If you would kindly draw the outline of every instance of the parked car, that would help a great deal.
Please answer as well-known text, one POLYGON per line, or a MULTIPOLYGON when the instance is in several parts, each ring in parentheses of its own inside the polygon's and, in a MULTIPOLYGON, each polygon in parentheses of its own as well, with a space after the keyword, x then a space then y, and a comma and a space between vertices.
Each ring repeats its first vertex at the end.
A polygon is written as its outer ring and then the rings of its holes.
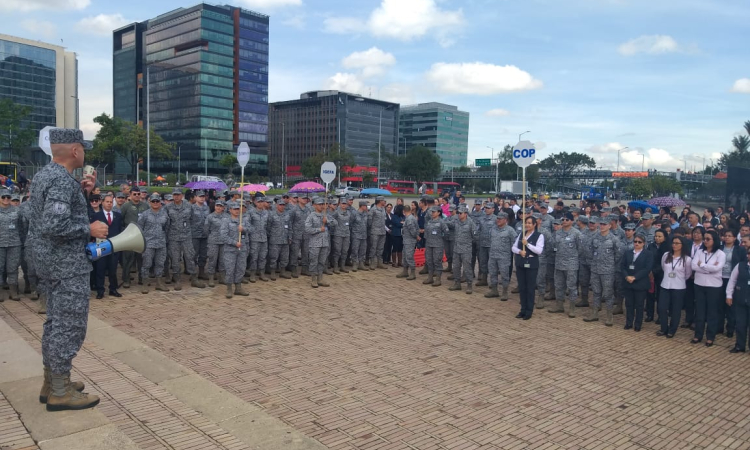
POLYGON ((348 195, 356 197, 360 195, 360 189, 352 187, 340 187, 335 190, 335 193, 337 196, 348 195))

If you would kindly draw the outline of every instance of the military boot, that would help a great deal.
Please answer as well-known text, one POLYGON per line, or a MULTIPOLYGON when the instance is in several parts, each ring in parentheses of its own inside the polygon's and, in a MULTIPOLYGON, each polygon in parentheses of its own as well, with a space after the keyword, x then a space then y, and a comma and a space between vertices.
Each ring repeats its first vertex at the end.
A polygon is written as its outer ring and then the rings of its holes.
POLYGON ((346 269, 344 264, 341 264, 340 268, 340 272, 345 273, 349 273, 349 270, 346 269))
POLYGON ((312 275, 311 276, 311 287, 313 288, 317 288, 319 287, 318 280, 318 276, 314 274, 312 275))
MULTIPOLYGON (((369 270, 376 270, 376 269, 378 266, 379 262, 377 257, 370 259, 369 270)), ((380 265, 382 265, 381 263, 380 265)))
POLYGON ((476 286, 487 286, 488 284, 487 277, 489 276, 486 274, 480 273, 478 283, 477 281, 476 286))
POLYGON ((208 277, 205 271, 205 268, 203 267, 199 267, 198 279, 203 280, 208 280, 208 277))
POLYGON ((508 299, 508 290, 509 286, 507 285, 503 285, 502 289, 502 293, 500 297, 500 300, 503 301, 507 301, 508 299))
POLYGON ((512 288, 511 293, 515 294, 520 293, 520 291, 519 286, 515 286, 517 287, 512 288))
MULTIPOLYGON (((51 387, 51 371, 48 366, 44 366, 43 370, 44 376, 43 386, 42 386, 39 397, 39 402, 44 404, 47 403, 48 397, 50 395, 51 387)), ((84 383, 77 381, 72 381, 68 380, 68 386, 76 391, 81 392, 85 387, 84 383)))
POLYGON ((258 273, 259 275, 259 279, 262 281, 269 281, 268 276, 267 278, 264 270, 260 270, 258 273))
POLYGON ((306 266, 302 266, 300 274, 302 275, 300 276, 309 276, 311 275, 308 270, 308 267, 306 266))
POLYGON ((144 294, 144 295, 149 293, 149 289, 148 284, 145 284, 141 286, 141 293, 144 294))
POLYGON ((568 317, 571 318, 575 318, 576 316, 576 307, 574 302, 570 301, 569 304, 569 308, 568 317))
POLYGON ((194 274, 190 277, 191 282, 191 286, 193 287, 200 288, 205 288, 206 286, 204 282, 198 279, 198 277, 194 274))
POLYGON ((233 292, 234 294, 233 286, 231 283, 227 283, 226 286, 226 291, 225 296, 228 300, 229 299, 233 298, 233 292))
POLYGON ((165 285, 163 277, 158 277, 156 280, 156 288, 154 288, 158 291, 169 292, 169 288, 165 285))
POLYGON ((31 291, 29 298, 32 300, 38 300, 39 298, 39 294, 37 290, 37 286, 36 283, 32 282, 31 283, 30 287, 31 291))
POLYGON ((606 313, 606 318, 605 325, 610 327, 613 326, 613 309, 608 307, 606 313))
POLYGON ((414 268, 410 268, 409 271, 409 275, 407 278, 407 280, 415 280, 416 278, 416 269, 414 268))
POLYGON ((47 300, 46 295, 42 294, 39 298, 39 308, 37 312, 39 314, 46 314, 47 306, 47 300))
POLYGON ((550 289, 550 291, 544 294, 544 300, 555 300, 556 298, 555 294, 553 289, 550 289))
POLYGON ((432 284, 433 287, 437 287, 441 286, 441 283, 442 273, 438 273, 440 274, 436 274, 435 277, 434 281, 432 284))
POLYGON ((538 309, 544 309, 544 294, 540 292, 537 292, 535 296, 536 301, 535 302, 535 308, 538 309))
POLYGON ((18 284, 12 284, 14 285, 9 285, 9 297, 11 300, 18 301, 21 299, 18 292, 18 284))
POLYGON ((383 264, 382 260, 379 258, 377 258, 377 268, 382 269, 386 269, 390 268, 388 266, 383 264))
POLYGON ((460 281, 455 280, 451 287, 450 286, 448 290, 451 291, 456 291, 461 290, 461 286, 460 281))
POLYGON ((428 274, 428 269, 426 265, 424 265, 422 269, 419 272, 420 275, 428 274))
POLYGON ((339 269, 338 265, 334 265, 332 270, 333 272, 333 274, 339 275, 341 273, 339 269))
POLYGON ((588 316, 583 319, 584 322, 590 322, 597 321, 599 320, 598 315, 598 308, 590 304, 589 308, 589 312, 588 316))
POLYGON ((209 274, 208 277, 208 287, 215 287, 215 283, 214 278, 215 280, 215 275, 213 274, 209 274))
POLYGON ((556 300, 555 305, 554 307, 547 310, 548 313, 564 313, 564 301, 560 300, 556 300))
POLYGON ((485 298, 495 298, 500 296, 496 285, 492 285, 494 286, 490 286, 490 290, 486 293, 484 295, 485 298))
POLYGON ((465 292, 467 294, 471 294, 473 293, 472 284, 471 282, 467 282, 467 288, 465 292))
POLYGON ((276 281, 278 278, 276 272, 276 270, 271 270, 270 277, 270 278, 272 281, 276 281))
POLYGON ((322 287, 329 287, 330 285, 328 282, 324 281, 324 275, 322 274, 318 276, 318 285, 322 287))
POLYGON ((289 272, 284 268, 285 269, 282 269, 279 276, 281 277, 279 278, 289 279, 293 278, 292 277, 291 273, 289 272))
POLYGON ((428 277, 421 283, 427 285, 434 283, 434 277, 432 273, 428 273, 428 277))
MULTIPOLYGON (((447 280, 452 281, 455 279, 455 278, 452 272, 449 272, 449 275, 447 276, 447 280)), ((459 281, 461 281, 461 278, 459 278, 459 281)))
POLYGON ((248 296, 251 295, 247 292, 243 290, 242 285, 241 283, 236 283, 235 285, 234 294, 237 295, 244 296, 248 296))
POLYGON ((46 407, 47 411, 79 410, 94 407, 100 402, 99 397, 91 394, 81 393, 71 387, 70 380, 70 372, 63 374, 50 374, 50 381, 51 386, 50 393, 47 399, 46 407))
POLYGON ((291 271, 290 274, 292 278, 299 278, 299 267, 297 266, 293 266, 291 271))
POLYGON ((619 315, 623 314, 623 299, 621 298, 619 299, 615 299, 615 302, 613 312, 612 310, 613 315, 619 315))
POLYGON ((357 272, 359 269, 359 264, 357 262, 353 262, 351 272, 357 272))
POLYGON ((586 294, 581 296, 577 302, 575 304, 576 307, 589 307, 588 294, 587 292, 586 294))
POLYGON ((326 267, 323 272, 323 274, 328 275, 333 275, 334 273, 330 267, 326 267))
POLYGON ((224 272, 217 272, 217 284, 225 284, 225 276, 224 272))
POLYGON ((408 268, 405 266, 404 266, 399 274, 396 275, 396 278, 404 278, 408 277, 408 268))
POLYGON ((249 279, 250 283, 255 283, 257 282, 256 277, 256 275, 254 271, 252 271, 249 275, 249 279))
POLYGON ((181 274, 178 273, 174 275, 174 290, 177 291, 181 291, 182 289, 182 283, 181 274))

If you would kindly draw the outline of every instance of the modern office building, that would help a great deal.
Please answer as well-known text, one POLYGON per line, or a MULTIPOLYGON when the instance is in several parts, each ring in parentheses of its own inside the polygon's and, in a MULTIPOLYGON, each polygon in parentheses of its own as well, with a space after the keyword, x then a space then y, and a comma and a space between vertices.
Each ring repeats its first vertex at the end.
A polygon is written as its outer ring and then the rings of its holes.
MULTIPOLYGON (((26 39, 0 34, 0 99, 9 99, 18 104, 30 106, 33 108, 27 124, 37 131, 47 126, 68 127, 78 127, 78 87, 77 60, 75 52, 66 51, 64 47, 26 39)), ((30 159, 36 164, 46 164, 50 159, 40 150, 31 152, 30 159)))
POLYGON ((417 146, 423 146, 429 148, 441 158, 443 171, 467 165, 469 122, 469 112, 459 111, 456 106, 433 102, 414 105, 402 106, 399 125, 399 140, 401 151, 417 146))
MULTIPOLYGON (((216 6, 203 3, 189 8, 180 8, 143 22, 130 24, 113 32, 113 103, 115 116, 147 126, 147 121, 157 134, 174 146, 174 160, 151 161, 151 173, 176 171, 179 163, 181 172, 217 174, 226 173, 228 169, 219 163, 223 156, 233 153, 240 142, 247 142, 251 150, 251 158, 245 173, 267 174, 269 16, 232 6, 216 6)), ((125 173, 122 167, 129 168, 127 164, 117 164, 116 173, 125 173)))
POLYGON ((377 152, 379 141, 381 145, 381 152, 395 152, 397 147, 399 108, 399 104, 364 97, 360 95, 337 91, 312 91, 301 94, 300 99, 273 103, 270 104, 269 143, 269 164, 287 168, 288 174, 298 170, 304 160, 321 152, 329 151, 336 142, 353 155, 357 165, 370 166, 375 164, 373 153, 377 152))

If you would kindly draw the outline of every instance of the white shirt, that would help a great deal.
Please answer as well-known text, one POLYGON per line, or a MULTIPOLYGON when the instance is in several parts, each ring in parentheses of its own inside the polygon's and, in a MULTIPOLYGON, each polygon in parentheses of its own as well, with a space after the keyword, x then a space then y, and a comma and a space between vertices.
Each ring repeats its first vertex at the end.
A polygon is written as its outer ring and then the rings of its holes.
MULTIPOLYGON (((534 253, 538 255, 542 254, 544 247, 544 235, 540 233, 535 246, 530 243, 527 243, 526 247, 534 253)), ((520 241, 521 235, 519 234, 512 248, 512 252, 519 255, 521 250, 518 247, 520 241)), ((527 234, 525 237, 527 240, 533 234, 533 230, 532 232, 527 234)))
POLYGON ((686 280, 689 279, 692 274, 692 258, 685 255, 683 265, 683 258, 676 258, 670 263, 666 262, 670 253, 665 253, 662 258, 661 264, 664 274, 663 280, 660 285, 662 289, 668 289, 679 290, 686 289, 686 280), (673 272, 675 276, 670 276, 673 272))
POLYGON ((520 210, 520 206, 516 204, 512 206, 512 210, 514 211, 514 214, 518 212, 520 210))
MULTIPOLYGON (((730 299, 733 298, 733 294, 737 283, 739 272, 739 267, 742 265, 738 264, 733 268, 727 285, 726 292, 726 298, 730 299)), ((750 262, 748 264, 750 267, 750 262)))
POLYGON ((692 260, 692 269, 695 275, 695 284, 699 286, 708 287, 722 287, 723 283, 722 276, 722 271, 726 258, 724 252, 719 250, 709 254, 706 250, 700 249, 692 260))

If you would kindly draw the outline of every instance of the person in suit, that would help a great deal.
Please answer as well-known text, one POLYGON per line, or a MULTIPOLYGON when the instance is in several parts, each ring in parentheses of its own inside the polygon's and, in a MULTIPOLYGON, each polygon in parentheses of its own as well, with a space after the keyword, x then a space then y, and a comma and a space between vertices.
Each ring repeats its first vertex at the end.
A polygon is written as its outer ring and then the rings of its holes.
MULTIPOLYGON (((123 297, 117 290, 118 285, 117 278, 118 253, 113 253, 97 260, 95 263, 96 267, 96 281, 97 299, 102 299, 104 295, 104 280, 107 271, 109 275, 109 296, 119 297, 123 297)), ((108 225, 108 230, 107 239, 111 239, 121 233, 123 226, 122 217, 120 213, 113 210, 113 200, 112 195, 104 198, 101 209, 92 216, 93 221, 99 221, 108 225)))
MULTIPOLYGON (((737 243, 737 232, 730 228, 723 230, 720 248, 725 253, 725 263, 722 270, 723 290, 726 290, 731 273, 734 268, 738 264, 746 261, 746 250, 737 243)), ((735 325, 735 320, 733 308, 725 302, 721 302, 719 312, 719 321, 717 333, 719 334, 724 333, 726 325, 726 336, 730 338, 734 337, 735 325)))
POLYGON ((645 235, 641 234, 637 234, 634 239, 634 247, 633 251, 626 251, 621 262, 621 267, 624 278, 624 294, 626 306, 626 319, 625 330, 633 329, 637 332, 641 330, 643 320, 644 306, 647 292, 650 287, 650 281, 649 276, 653 266, 653 257, 650 251, 645 248, 645 235))

